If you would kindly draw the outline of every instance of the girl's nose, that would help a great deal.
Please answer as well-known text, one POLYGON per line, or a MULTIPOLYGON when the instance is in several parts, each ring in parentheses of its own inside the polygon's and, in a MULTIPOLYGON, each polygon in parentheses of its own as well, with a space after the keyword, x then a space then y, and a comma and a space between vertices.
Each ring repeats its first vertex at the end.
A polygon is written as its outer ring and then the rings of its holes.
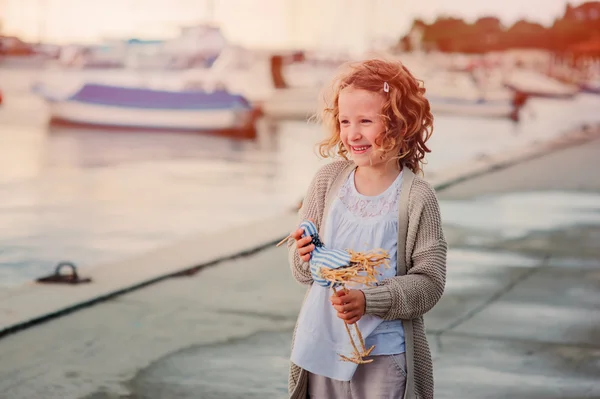
POLYGON ((360 132, 360 127, 354 127, 351 129, 350 136, 349 134, 350 141, 356 141, 361 139, 362 137, 361 130, 360 132))

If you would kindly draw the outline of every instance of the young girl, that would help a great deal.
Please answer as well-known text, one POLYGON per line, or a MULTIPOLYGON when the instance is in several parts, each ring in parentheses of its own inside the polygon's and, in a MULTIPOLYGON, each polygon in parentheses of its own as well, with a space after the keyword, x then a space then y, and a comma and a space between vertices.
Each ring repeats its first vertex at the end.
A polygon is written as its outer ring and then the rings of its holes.
POLYGON ((294 334, 289 381, 290 398, 433 398, 433 373, 431 355, 426 338, 423 317, 441 298, 445 286, 447 246, 442 229, 438 202, 433 188, 418 176, 425 153, 430 151, 425 144, 432 132, 433 119, 425 92, 419 81, 400 63, 380 60, 368 60, 349 66, 333 81, 331 97, 320 114, 330 131, 330 136, 319 145, 322 157, 330 156, 334 148, 342 159, 328 164, 319 170, 310 185, 299 213, 300 221, 313 220, 326 247, 364 251, 381 248, 390 254, 390 269, 384 269, 379 284, 333 295, 331 290, 313 282, 309 262, 314 246, 301 228, 293 232, 288 244, 292 274, 296 280, 309 286, 294 334), (375 344, 367 365, 341 361, 339 355, 352 353, 352 347, 343 323, 357 323, 369 348, 375 344))

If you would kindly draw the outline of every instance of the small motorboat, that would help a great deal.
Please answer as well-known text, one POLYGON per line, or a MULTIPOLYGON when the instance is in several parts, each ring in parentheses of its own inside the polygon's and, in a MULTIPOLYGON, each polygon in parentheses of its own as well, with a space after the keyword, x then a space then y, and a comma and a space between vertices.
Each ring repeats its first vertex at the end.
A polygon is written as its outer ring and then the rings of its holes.
POLYGON ((519 110, 524 105, 524 101, 518 101, 516 93, 499 85, 490 80, 479 82, 474 74, 448 71, 438 71, 436 74, 425 80, 426 94, 431 106, 432 113, 437 114, 451 115, 480 118, 505 118, 518 119, 519 110))
POLYGON ((127 87, 86 83, 72 94, 60 95, 39 85, 33 89, 48 102, 52 122, 57 122, 110 127, 144 129, 206 131, 235 130, 244 130, 253 128, 257 112, 243 96, 229 93, 225 88, 210 92, 199 90, 191 90, 173 91, 134 87, 127 87))
POLYGON ((515 105, 511 99, 487 99, 483 98, 477 99, 462 99, 457 97, 453 98, 446 97, 429 97, 432 113, 437 114, 464 116, 472 117, 493 118, 513 118, 515 111, 515 105))
POLYGON ((533 71, 514 71, 511 75, 507 77, 504 83, 506 87, 516 92, 520 92, 532 97, 537 97, 561 99, 568 99, 574 97, 580 89, 577 86, 564 83, 537 72, 533 71))
POLYGON ((580 83, 580 89, 582 92, 594 94, 600 94, 600 78, 595 78, 597 79, 592 79, 586 80, 580 83))

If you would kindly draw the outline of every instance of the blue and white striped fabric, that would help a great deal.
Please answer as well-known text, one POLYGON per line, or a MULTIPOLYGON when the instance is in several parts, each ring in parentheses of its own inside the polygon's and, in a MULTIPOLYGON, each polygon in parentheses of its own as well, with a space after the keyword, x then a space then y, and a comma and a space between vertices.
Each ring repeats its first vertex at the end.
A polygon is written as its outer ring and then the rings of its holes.
POLYGON ((342 285, 338 283, 335 284, 322 278, 320 273, 322 266, 331 269, 336 269, 342 267, 349 266, 351 257, 347 251, 341 250, 327 249, 320 240, 316 226, 310 221, 305 220, 300 224, 300 228, 303 228, 304 232, 303 237, 310 236, 312 237, 312 242, 315 246, 309 262, 312 276, 315 283, 327 288, 331 287, 332 285, 336 287, 342 285))

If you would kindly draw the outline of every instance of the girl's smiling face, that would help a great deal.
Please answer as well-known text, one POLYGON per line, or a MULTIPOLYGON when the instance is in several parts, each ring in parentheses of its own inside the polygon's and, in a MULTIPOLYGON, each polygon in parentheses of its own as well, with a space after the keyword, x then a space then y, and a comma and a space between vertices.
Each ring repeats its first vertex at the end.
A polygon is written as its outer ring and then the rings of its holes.
POLYGON ((360 167, 370 166, 375 167, 384 164, 392 155, 379 152, 381 136, 385 131, 385 125, 381 114, 385 99, 381 94, 348 86, 340 91, 338 102, 339 112, 340 139, 354 162, 360 167))

